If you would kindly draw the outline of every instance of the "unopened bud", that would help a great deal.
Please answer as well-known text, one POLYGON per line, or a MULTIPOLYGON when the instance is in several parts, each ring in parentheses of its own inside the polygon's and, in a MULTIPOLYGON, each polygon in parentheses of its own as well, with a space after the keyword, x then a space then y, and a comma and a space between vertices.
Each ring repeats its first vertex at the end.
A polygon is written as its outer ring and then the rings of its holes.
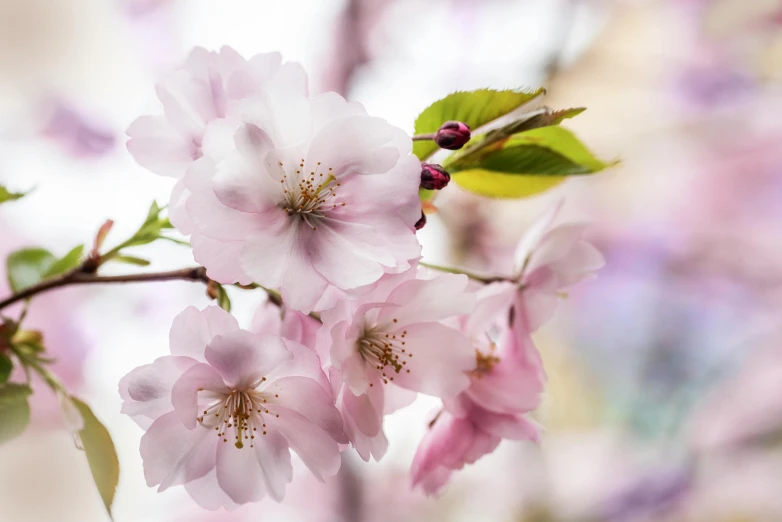
POLYGON ((448 184, 450 180, 450 174, 439 165, 433 164, 423 163, 422 167, 420 187, 429 190, 439 190, 445 188, 448 184))
POLYGON ((439 147, 450 150, 456 150, 461 148, 471 139, 471 134, 469 126, 463 122, 453 121, 448 121, 442 125, 435 135, 434 140, 439 147))
POLYGON ((425 225, 427 221, 426 215, 422 212, 421 215, 420 219, 414 225, 416 230, 418 230, 422 229, 425 225))

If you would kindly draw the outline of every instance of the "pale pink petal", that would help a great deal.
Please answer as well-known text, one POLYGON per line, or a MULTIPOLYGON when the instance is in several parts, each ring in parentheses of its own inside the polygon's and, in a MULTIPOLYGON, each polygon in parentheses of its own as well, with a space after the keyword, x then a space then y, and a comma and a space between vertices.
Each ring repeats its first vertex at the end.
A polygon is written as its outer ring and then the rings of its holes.
MULTIPOLYGON (((293 357, 285 362, 281 364, 267 375, 267 382, 274 382, 276 379, 288 377, 305 377, 317 383, 327 392, 330 390, 330 385, 326 376, 322 369, 322 365, 320 359, 314 351, 300 343, 291 340, 283 336, 283 341, 286 347, 291 353, 293 357)), ((295 313, 292 311, 285 312, 289 314, 295 313)))
POLYGON ((208 364, 200 363, 192 366, 178 379, 171 390, 171 402, 181 421, 189 430, 196 427, 199 414, 198 392, 205 390, 223 394, 227 394, 231 391, 226 387, 219 373, 208 364))
POLYGON ((180 179, 174 187, 170 199, 168 210, 168 216, 171 224, 179 230, 182 234, 189 235, 193 229, 193 224, 187 212, 186 204, 190 194, 185 185, 183 180, 180 179))
POLYGON ((286 485, 292 481, 293 475, 290 452, 287 441, 277 430, 271 430, 264 434, 255 436, 254 449, 261 471, 265 490, 275 501, 281 502, 284 496, 286 485))
POLYGON ((515 275, 519 277, 529 260, 530 256, 537 247, 543 237, 553 224, 565 201, 560 199, 547 209, 533 224, 527 231, 517 246, 514 256, 515 275))
POLYGON ((377 118, 355 116, 338 119, 324 126, 313 138, 307 156, 309 161, 319 161, 328 168, 333 168, 335 174, 338 178, 352 174, 377 174, 389 171, 397 162, 401 156, 400 150, 393 146, 393 140, 398 137, 397 130, 384 120, 377 118))
POLYGON ((399 372, 395 372, 392 367, 386 367, 386 373, 394 384, 407 389, 444 398, 454 397, 469 386, 470 381, 465 373, 475 367, 475 357, 471 341, 458 331, 438 323, 412 324, 406 327, 407 333, 405 337, 407 352, 414 356, 406 358, 407 363, 399 372))
POLYGON ((168 74, 156 87, 157 98, 161 101, 166 118, 173 128, 182 135, 199 141, 203 134, 203 130, 207 123, 220 117, 214 103, 213 92, 209 81, 193 77, 190 73, 181 70, 168 74))
POLYGON ((274 418, 274 426, 281 431, 288 441, 290 446, 319 480, 324 476, 334 476, 340 468, 341 459, 338 445, 330 435, 301 415, 276 404, 275 411, 279 414, 279 418, 274 418))
POLYGON ((203 476, 215 466, 215 445, 217 438, 212 430, 200 426, 191 430, 184 426, 176 413, 172 411, 158 418, 141 439, 140 451, 143 462, 147 485, 151 486, 160 485, 159 491, 163 491, 169 487, 183 484, 203 476))
POLYGON ((256 281, 266 287, 271 288, 280 288, 287 266, 281 260, 288 259, 294 249, 294 243, 297 237, 297 227, 282 210, 263 232, 252 235, 246 239, 239 260, 243 271, 256 281))
MULTIPOLYGON (((260 388, 265 392, 275 393, 275 400, 270 400, 269 404, 273 404, 275 408, 280 405, 291 411, 297 412, 327 433, 336 441, 342 443, 347 443, 343 431, 342 418, 334 406, 334 402, 328 389, 324 389, 318 382, 307 377, 295 376, 288 376, 273 381, 260 388)), ((273 409, 271 405, 266 407, 273 409)))
POLYGON ((186 204, 187 211, 194 225, 194 232, 225 241, 245 239, 248 235, 264 228, 264 223, 253 214, 244 213, 223 205, 216 196, 212 187, 212 181, 216 168, 214 162, 208 158, 202 158, 190 167, 185 177, 185 185, 191 193, 186 204))
POLYGON ((431 280, 416 279, 401 283, 388 297, 388 302, 399 304, 399 309, 388 308, 381 311, 377 320, 382 323, 388 323, 395 319, 398 325, 403 325, 437 321, 453 316, 466 314, 472 311, 475 305, 475 295, 465 292, 468 281, 467 276, 452 274, 443 274, 431 280))
POLYGON ((262 334, 255 334, 242 330, 238 330, 222 335, 217 335, 206 348, 205 355, 207 362, 219 372, 228 387, 246 389, 293 356, 278 336, 262 334))
POLYGON ((170 348, 172 355, 179 355, 191 357, 203 363, 205 349, 215 336, 239 330, 239 325, 235 318, 218 306, 210 306, 200 311, 191 305, 174 318, 169 337, 170 348))
POLYGON ((190 164, 198 157, 198 148, 196 144, 183 137, 171 128, 166 119, 160 116, 142 116, 133 122, 126 132, 129 137, 127 144, 128 151, 140 165, 155 173, 160 175, 181 178, 190 164))
POLYGON ((216 468, 217 480, 220 487, 236 504, 242 504, 259 501, 264 497, 266 492, 264 484, 263 471, 254 451, 248 444, 241 448, 236 448, 234 440, 230 439, 226 442, 219 441, 217 445, 216 468))
POLYGON ((155 419, 173 410, 171 399, 171 391, 177 379, 189 368, 198 362, 188 357, 165 356, 157 359, 154 363, 135 368, 120 380, 119 387, 120 394, 123 399, 122 412, 132 416, 143 416, 151 419, 155 419))
POLYGON ((198 234, 194 234, 190 240, 193 251, 194 259, 200 264, 207 267, 207 276, 221 284, 230 284, 237 283, 247 285, 254 281, 245 273, 240 264, 240 256, 244 246, 243 241, 222 241, 198 234))
POLYGON ((230 511, 239 507, 220 487, 217 480, 216 469, 213 468, 204 476, 186 483, 184 487, 196 503, 203 508, 214 511, 222 507, 230 511))

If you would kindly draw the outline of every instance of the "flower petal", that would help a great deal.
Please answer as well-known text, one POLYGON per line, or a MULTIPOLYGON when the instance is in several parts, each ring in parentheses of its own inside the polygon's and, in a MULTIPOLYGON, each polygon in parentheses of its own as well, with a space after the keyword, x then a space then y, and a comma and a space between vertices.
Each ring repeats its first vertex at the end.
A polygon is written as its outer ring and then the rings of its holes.
POLYGON ((407 333, 405 337, 407 353, 413 357, 406 357, 407 364, 396 373, 392 367, 386 367, 386 372, 392 382, 400 387, 446 399, 454 397, 469 386, 470 381, 465 373, 475 367, 475 358, 471 341, 460 332, 439 323, 410 324, 406 328, 407 333))
POLYGON ((290 410, 279 405, 275 405, 274 411, 279 414, 279 418, 274 418, 274 427, 280 430, 287 440, 290 446, 319 480, 324 476, 334 476, 339 469, 341 461, 339 446, 329 434, 297 412, 290 410))
POLYGON ((196 427, 199 414, 198 392, 205 390, 217 393, 226 394, 230 392, 223 382, 219 373, 208 364, 200 363, 192 366, 178 379, 171 390, 171 402, 181 421, 189 430, 196 427))
POLYGON ((282 502, 285 493, 286 485, 292 481, 293 475, 290 452, 287 440, 277 430, 270 430, 264 435, 256 435, 254 445, 255 454, 261 469, 261 475, 267 492, 276 502, 282 502))
POLYGON ((262 500, 266 492, 260 463, 256 457, 254 449, 247 445, 241 448, 237 448, 233 440, 229 438, 227 442, 220 441, 217 445, 216 470, 217 480, 220 487, 235 503, 242 504, 262 500))
POLYGON ((188 357, 164 356, 156 360, 151 364, 141 366, 131 371, 120 380, 119 389, 123 402, 121 412, 133 416, 141 416, 154 419, 173 410, 171 399, 171 391, 177 379, 189 368, 198 362, 188 357))
POLYGON ((475 294, 465 292, 468 281, 467 276, 452 274, 443 274, 431 279, 415 279, 404 282, 391 292, 386 301, 400 305, 399 309, 389 308, 381 310, 378 317, 378 322, 389 324, 395 319, 395 323, 401 326, 412 324, 439 321, 450 317, 470 313, 475 307, 475 294))
POLYGON ((174 318, 169 337, 170 347, 172 355, 189 356, 203 363, 205 349, 215 336, 239 330, 239 325, 235 318, 218 306, 210 306, 201 311, 191 305, 174 318))
POLYGON ((238 330, 224 335, 217 335, 206 348, 205 358, 221 375, 226 385, 232 388, 248 389, 278 366, 292 357, 281 338, 273 335, 257 334, 242 330, 238 330))
POLYGON ((270 402, 300 414, 326 432, 336 441, 342 443, 348 443, 343 431, 342 417, 339 412, 334 406, 334 402, 329 391, 325 389, 316 381, 307 377, 295 376, 290 376, 275 380, 266 386, 260 387, 264 392, 273 393, 279 396, 270 402))
POLYGON ((160 485, 159 491, 163 491, 169 487, 183 484, 203 476, 215 466, 215 450, 216 438, 213 431, 202 427, 190 430, 183 425, 176 413, 172 412, 163 415, 153 422, 149 429, 141 438, 140 451, 142 457, 147 485, 151 486, 160 485))

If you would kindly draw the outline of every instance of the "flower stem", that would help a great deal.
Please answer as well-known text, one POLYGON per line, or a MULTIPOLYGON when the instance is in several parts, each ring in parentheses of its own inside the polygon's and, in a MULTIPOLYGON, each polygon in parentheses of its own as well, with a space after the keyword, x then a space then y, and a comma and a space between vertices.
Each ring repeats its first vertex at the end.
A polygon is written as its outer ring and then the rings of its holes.
POLYGON ((412 136, 412 140, 415 141, 432 141, 436 138, 434 133, 429 133, 431 134, 424 134, 416 135, 412 136))
POLYGON ((497 282, 510 281, 512 280, 508 278, 495 276, 490 277, 478 275, 474 273, 460 269, 421 262, 419 262, 419 265, 437 271, 455 274, 462 274, 473 280, 486 284, 497 282))

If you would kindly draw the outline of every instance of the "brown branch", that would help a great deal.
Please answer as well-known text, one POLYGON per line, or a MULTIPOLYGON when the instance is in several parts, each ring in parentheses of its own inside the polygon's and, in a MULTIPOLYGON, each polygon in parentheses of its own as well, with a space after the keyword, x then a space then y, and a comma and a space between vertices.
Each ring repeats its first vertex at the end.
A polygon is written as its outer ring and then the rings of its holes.
POLYGON ((206 274, 206 269, 202 267, 194 267, 164 272, 147 273, 112 276, 101 276, 85 272, 83 266, 57 277, 43 281, 18 292, 1 301, 0 302, 0 310, 15 303, 34 296, 57 288, 74 285, 121 283, 147 282, 179 280, 207 283, 210 281, 206 274))

